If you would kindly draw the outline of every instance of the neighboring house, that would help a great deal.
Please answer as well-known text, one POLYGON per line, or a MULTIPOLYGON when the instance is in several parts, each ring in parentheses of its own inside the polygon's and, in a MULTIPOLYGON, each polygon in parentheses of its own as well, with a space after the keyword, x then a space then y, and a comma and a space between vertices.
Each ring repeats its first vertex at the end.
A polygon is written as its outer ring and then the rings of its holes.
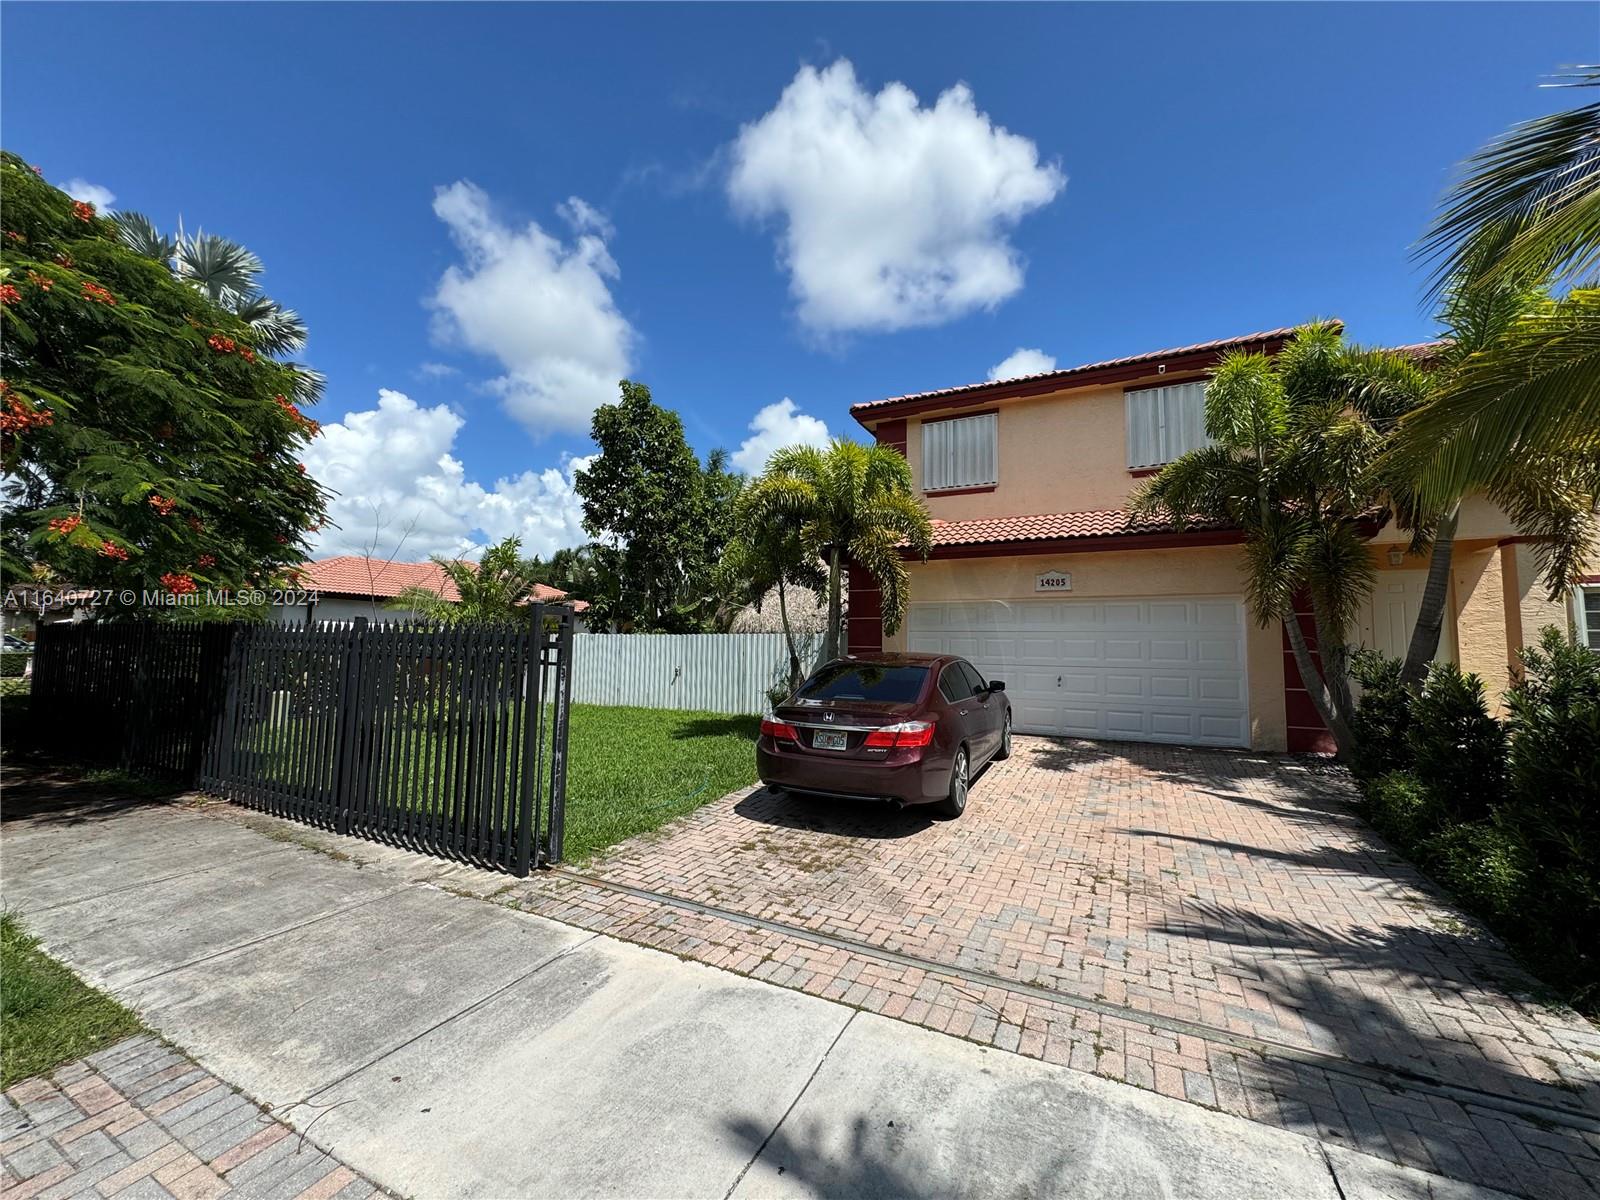
MULTIPOLYGON (((988 675, 1005 681, 1020 731, 1116 739, 1289 750, 1332 749, 1290 656, 1281 622, 1263 630, 1249 615, 1243 593, 1240 532, 1223 528, 1175 529, 1127 511, 1128 498, 1144 477, 1203 441, 1203 378, 1227 350, 1276 353, 1294 333, 1285 328, 1013 379, 974 384, 854 405, 851 414, 880 441, 905 453, 933 519, 933 555, 909 564, 910 602, 904 626, 894 638, 883 638, 877 587, 864 571, 852 572, 848 642, 853 653, 884 649, 961 653, 988 675)), ((1482 676, 1496 704, 1516 651, 1551 623, 1600 643, 1600 587, 1584 585, 1565 603, 1546 600, 1528 542, 1492 504, 1473 499, 1462 506, 1441 655, 1482 676)), ((1357 631, 1362 642, 1398 656, 1405 652, 1425 578, 1428 558, 1405 553, 1406 536, 1390 525, 1371 540, 1379 580, 1357 631)))
MULTIPOLYGON (((280 623, 293 625, 329 621, 348 621, 360 616, 374 622, 401 620, 412 614, 408 609, 392 607, 394 599, 410 586, 421 586, 437 593, 453 603, 459 601, 459 593, 444 570, 433 562, 405 563, 360 556, 339 556, 305 563, 300 567, 302 589, 317 596, 315 603, 276 607, 272 618, 280 623)), ((567 603, 565 591, 544 585, 536 585, 530 600, 549 603, 567 603)), ((587 607, 587 602, 579 600, 569 602, 580 615, 587 607)))

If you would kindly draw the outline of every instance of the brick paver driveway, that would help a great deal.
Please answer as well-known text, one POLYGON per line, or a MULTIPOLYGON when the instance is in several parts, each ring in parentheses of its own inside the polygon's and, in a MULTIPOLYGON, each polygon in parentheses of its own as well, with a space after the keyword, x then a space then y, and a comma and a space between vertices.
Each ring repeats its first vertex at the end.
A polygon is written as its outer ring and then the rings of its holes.
POLYGON ((1019 738, 1013 759, 988 769, 960 821, 937 822, 923 812, 776 795, 761 789, 733 794, 581 868, 516 885, 515 901, 536 911, 910 1021, 1322 1137, 1454 1177, 1537 1197, 1600 1195, 1600 1031, 1569 1011, 1540 1002, 1537 987, 1503 949, 1350 813, 1351 787, 1341 771, 1302 760, 1219 751, 1019 738))

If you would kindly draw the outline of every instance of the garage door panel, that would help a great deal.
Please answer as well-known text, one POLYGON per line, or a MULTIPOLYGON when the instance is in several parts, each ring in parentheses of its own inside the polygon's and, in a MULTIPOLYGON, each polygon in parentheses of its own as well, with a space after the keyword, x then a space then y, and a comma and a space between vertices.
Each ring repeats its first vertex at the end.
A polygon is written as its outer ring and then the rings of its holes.
POLYGON ((1148 657, 1148 642, 1142 639, 1108 638, 1104 642, 1104 656, 1108 662, 1142 662, 1148 657))
POLYGON ((1229 702, 1243 702, 1245 698, 1242 678, 1232 676, 1202 676, 1195 681, 1197 689, 1197 698, 1208 701, 1229 702))
POLYGON ((1118 673, 1105 675, 1105 692, 1107 696, 1119 698, 1134 697, 1141 698, 1146 695, 1146 682, 1143 676, 1133 674, 1118 673))
POLYGON ((1238 628, 1240 617, 1240 608, 1236 601, 1199 601, 1194 604, 1194 624, 1198 627, 1208 629, 1218 629, 1232 631, 1238 628))
POLYGON ((912 604, 907 619, 908 647, 917 651, 953 653, 969 658, 985 677, 1005 680, 1018 732, 1221 745, 1247 745, 1249 728, 1244 663, 1243 607, 1236 599, 1164 599, 1114 601, 1063 599, 1036 602, 912 604))
POLYGON ((1177 675, 1161 674, 1151 676, 1150 693, 1152 698, 1168 700, 1186 700, 1194 698, 1198 688, 1198 682, 1187 675, 1177 675))
POLYGON ((1202 738, 1224 744, 1247 744, 1247 735, 1246 722, 1244 716, 1220 716, 1208 714, 1201 714, 1197 727, 1202 738))

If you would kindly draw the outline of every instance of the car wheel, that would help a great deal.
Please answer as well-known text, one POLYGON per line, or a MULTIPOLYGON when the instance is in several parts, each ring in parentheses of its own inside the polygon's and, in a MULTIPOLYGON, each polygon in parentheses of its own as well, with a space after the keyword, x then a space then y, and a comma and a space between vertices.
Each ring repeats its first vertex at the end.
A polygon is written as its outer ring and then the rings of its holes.
POLYGON ((996 761, 1008 760, 1012 753, 1012 722, 1010 712, 1005 715, 1000 745, 995 755, 996 761))
POLYGON ((938 806, 939 813, 948 818, 957 818, 961 816, 966 806, 969 782, 969 761, 966 748, 962 747, 957 750, 953 766, 950 787, 947 796, 938 806))

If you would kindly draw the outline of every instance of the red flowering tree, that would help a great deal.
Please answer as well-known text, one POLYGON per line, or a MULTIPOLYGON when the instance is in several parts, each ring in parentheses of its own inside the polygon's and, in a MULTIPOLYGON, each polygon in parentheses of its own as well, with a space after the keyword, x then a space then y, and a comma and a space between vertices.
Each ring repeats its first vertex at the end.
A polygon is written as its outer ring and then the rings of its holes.
POLYGON ((272 585, 307 557, 306 535, 323 520, 325 493, 299 462, 319 427, 300 408, 314 399, 317 377, 256 347, 249 324, 123 243, 113 222, 47 184, 23 160, 5 152, 0 163, 0 321, 0 465, 4 472, 5 521, 0 530, 0 575, 5 585, 45 580, 87 587, 178 592, 272 585))

